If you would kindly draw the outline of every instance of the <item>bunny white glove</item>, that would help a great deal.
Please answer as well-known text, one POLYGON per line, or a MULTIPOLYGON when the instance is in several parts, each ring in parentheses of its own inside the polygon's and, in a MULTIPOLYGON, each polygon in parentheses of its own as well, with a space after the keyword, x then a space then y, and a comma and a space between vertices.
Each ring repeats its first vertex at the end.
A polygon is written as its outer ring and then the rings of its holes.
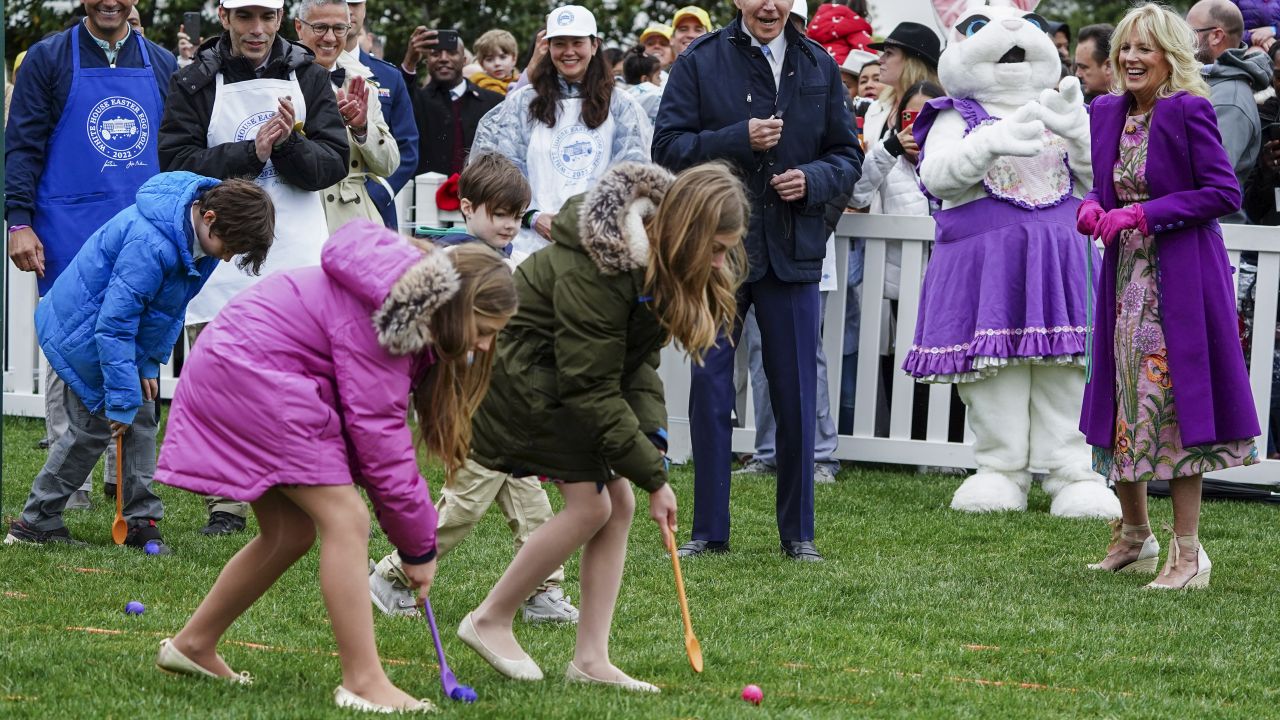
POLYGON ((1079 187, 1092 187, 1091 134, 1089 116, 1084 104, 1082 90, 1077 77, 1067 77, 1062 80, 1058 91, 1047 89, 1040 94, 1040 118, 1048 129, 1065 140, 1068 146, 1068 161, 1079 187))

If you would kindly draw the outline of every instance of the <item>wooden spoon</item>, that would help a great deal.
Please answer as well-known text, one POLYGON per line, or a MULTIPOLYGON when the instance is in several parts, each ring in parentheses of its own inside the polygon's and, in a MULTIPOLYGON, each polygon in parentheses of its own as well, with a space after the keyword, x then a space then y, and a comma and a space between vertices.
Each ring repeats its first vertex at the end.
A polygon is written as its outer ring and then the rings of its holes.
POLYGON ((703 672, 703 659, 700 644, 693 631, 679 560, 676 549, 673 536, 668 528, 663 527, 664 539, 672 559, 679 602, 681 610, 685 636, 685 649, 694 672, 703 672))
POLYGON ((123 476, 123 435, 118 435, 116 441, 116 513, 112 528, 112 537, 116 545, 122 545, 127 537, 128 527, 122 513, 122 494, 124 481, 123 476))

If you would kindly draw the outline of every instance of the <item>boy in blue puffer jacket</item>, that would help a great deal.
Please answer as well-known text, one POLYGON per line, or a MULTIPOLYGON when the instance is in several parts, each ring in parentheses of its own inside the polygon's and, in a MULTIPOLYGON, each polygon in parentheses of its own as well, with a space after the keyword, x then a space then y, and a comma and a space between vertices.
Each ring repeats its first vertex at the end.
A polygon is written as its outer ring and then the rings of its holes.
POLYGON ((71 538, 60 517, 66 503, 114 437, 123 437, 123 513, 130 526, 125 544, 141 549, 151 541, 162 555, 170 553, 155 524, 163 516, 163 505, 151 488, 156 462, 158 376, 182 330, 186 307, 221 262, 238 255, 241 270, 258 273, 274 236, 274 206, 265 191, 249 180, 220 181, 184 171, 155 175, 139 188, 135 202, 94 233, 39 303, 35 316, 38 340, 53 369, 67 385, 65 404, 71 427, 51 448, 45 465, 36 478, 21 517, 13 521, 4 542, 85 544, 71 538))

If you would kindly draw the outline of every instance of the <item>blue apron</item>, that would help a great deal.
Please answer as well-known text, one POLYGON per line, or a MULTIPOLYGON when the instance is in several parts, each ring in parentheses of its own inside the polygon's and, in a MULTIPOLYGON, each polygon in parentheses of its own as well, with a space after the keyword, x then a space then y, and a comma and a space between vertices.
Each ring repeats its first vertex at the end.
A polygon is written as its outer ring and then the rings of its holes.
POLYGON ((44 167, 36 195, 33 228, 44 246, 45 274, 38 282, 40 295, 45 295, 61 272, 65 270, 87 239, 120 211, 135 203, 136 190, 159 171, 156 134, 163 106, 145 42, 138 36, 143 68, 80 68, 80 24, 69 30, 72 53, 72 83, 62 115, 48 142, 44 167))

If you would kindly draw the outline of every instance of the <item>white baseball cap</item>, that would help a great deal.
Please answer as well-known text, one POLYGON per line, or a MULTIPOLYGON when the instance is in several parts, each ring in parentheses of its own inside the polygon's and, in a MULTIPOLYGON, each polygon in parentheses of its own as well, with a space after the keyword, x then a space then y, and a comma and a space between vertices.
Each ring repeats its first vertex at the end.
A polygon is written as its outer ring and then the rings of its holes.
POLYGON ((577 5, 567 5, 554 9, 547 17, 546 40, 558 37, 597 37, 597 24, 593 14, 587 8, 577 5))
POLYGON ((232 9, 247 7, 263 7, 269 9, 282 9, 284 5, 284 0, 220 0, 221 7, 232 9))
POLYGON ((791 14, 799 16, 806 23, 808 22, 809 16, 807 4, 807 0, 795 0, 791 9, 791 14))
POLYGON ((851 49, 844 62, 840 67, 840 71, 854 76, 858 76, 865 65, 879 59, 877 55, 868 51, 857 49, 851 49))

